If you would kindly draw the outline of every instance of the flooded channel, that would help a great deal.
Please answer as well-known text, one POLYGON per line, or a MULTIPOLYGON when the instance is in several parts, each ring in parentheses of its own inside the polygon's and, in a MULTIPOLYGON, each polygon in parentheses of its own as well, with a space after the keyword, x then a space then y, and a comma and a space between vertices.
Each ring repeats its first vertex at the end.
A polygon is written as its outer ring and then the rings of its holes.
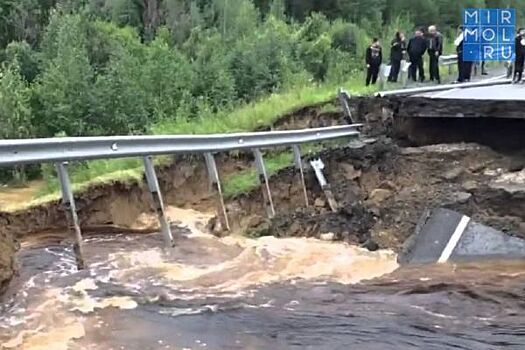
POLYGON ((26 242, 19 255, 21 270, 2 301, 0 316, 0 342, 2 349, 137 349, 378 349, 525 349, 525 262, 494 262, 479 264, 398 268, 395 253, 388 251, 370 252, 346 244, 307 239, 278 239, 271 237, 252 239, 237 237, 216 238, 203 232, 209 216, 198 212, 178 210, 176 214, 185 220, 176 227, 177 246, 171 250, 162 249, 162 238, 158 235, 104 235, 86 239, 85 251, 91 269, 76 273, 72 251, 64 245, 26 242))

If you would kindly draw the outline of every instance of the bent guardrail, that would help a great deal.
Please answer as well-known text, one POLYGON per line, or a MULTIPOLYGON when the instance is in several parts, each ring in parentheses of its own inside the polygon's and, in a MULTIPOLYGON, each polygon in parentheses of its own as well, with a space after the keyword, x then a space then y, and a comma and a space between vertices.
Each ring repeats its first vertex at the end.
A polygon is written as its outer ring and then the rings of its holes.
POLYGON ((160 155, 176 153, 197 153, 216 152, 282 146, 320 141, 358 135, 359 133, 355 128, 361 125, 346 125, 333 127, 290 131, 278 131, 268 132, 204 135, 154 136, 85 137, 11 140, 0 140, 0 166, 20 164, 41 163, 51 163, 65 161, 104 159, 160 155))
POLYGON ((250 150, 254 153, 259 180, 262 189, 263 199, 270 217, 275 216, 275 211, 269 185, 268 176, 260 149, 287 146, 293 147, 295 166, 300 175, 307 206, 308 201, 304 178, 300 149, 301 144, 358 136, 360 124, 301 130, 211 135, 143 136, 87 137, 11 140, 0 140, 0 166, 8 166, 24 164, 54 163, 61 186, 62 201, 66 210, 67 220, 74 236, 73 248, 78 269, 86 268, 82 247, 82 236, 71 185, 67 170, 67 162, 72 161, 134 157, 144 157, 145 176, 167 247, 172 247, 174 243, 169 223, 165 214, 164 204, 154 167, 152 157, 156 155, 165 155, 187 153, 195 153, 204 155, 212 190, 217 196, 218 215, 224 227, 229 231, 229 224, 217 168, 213 153, 237 150, 250 150))
POLYGON ((435 86, 402 89, 396 90, 384 91, 376 93, 376 97, 399 96, 408 95, 412 95, 430 92, 435 92, 454 89, 459 89, 479 87, 498 85, 504 85, 513 83, 510 79, 507 79, 502 76, 500 80, 490 80, 484 81, 463 83, 453 84, 447 84, 435 86))

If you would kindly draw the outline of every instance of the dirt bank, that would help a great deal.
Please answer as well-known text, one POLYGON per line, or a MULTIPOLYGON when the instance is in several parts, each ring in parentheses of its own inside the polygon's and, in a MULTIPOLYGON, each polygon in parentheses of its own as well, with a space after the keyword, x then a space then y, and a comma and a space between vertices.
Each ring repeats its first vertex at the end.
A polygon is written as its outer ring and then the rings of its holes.
MULTIPOLYGON (((381 247, 398 249, 406 238, 411 234, 421 214, 425 209, 442 206, 461 211, 481 222, 525 238, 525 155, 514 152, 498 153, 485 146, 473 144, 454 144, 412 148, 408 147, 437 141, 419 137, 410 139, 399 134, 400 129, 410 134, 418 134, 420 128, 398 127, 399 109, 391 101, 372 98, 356 98, 350 103, 355 120, 364 123, 364 139, 347 147, 318 154, 326 164, 326 173, 339 207, 336 213, 331 212, 306 159, 306 182, 311 206, 306 209, 298 176, 293 168, 285 169, 271 178, 270 185, 278 216, 271 220, 265 218, 261 192, 256 190, 227 201, 227 208, 234 230, 252 235, 299 236, 317 237, 327 240, 340 240, 363 245, 372 250, 381 247)), ((96 185, 84 193, 75 195, 83 233, 148 232, 157 230, 150 202, 150 196, 144 183, 96 185)), ((16 246, 14 238, 28 242, 37 240, 41 237, 62 240, 67 237, 67 224, 59 201, 15 213, 0 213, 0 281, 7 281, 13 272, 13 256, 16 246)), ((167 205, 209 211, 215 208, 214 200, 210 195, 204 163, 200 157, 175 157, 172 165, 158 170, 160 183, 167 205)), ((304 108, 282 118, 270 129, 286 129, 325 126, 348 123, 348 118, 328 104, 304 108)), ((224 155, 218 158, 218 166, 222 176, 253 166, 250 155, 233 158, 224 155)))
MULTIPOLYGON (((525 174, 516 157, 499 154, 485 147, 473 144, 459 144, 439 145, 415 148, 400 148, 387 138, 381 138, 370 143, 326 153, 321 156, 327 166, 326 174, 340 208, 337 213, 332 213, 328 208, 324 195, 320 190, 312 173, 308 173, 307 181, 310 197, 315 206, 308 209, 291 209, 302 205, 302 196, 297 179, 290 170, 281 172, 272 182, 272 188, 279 215, 273 220, 265 220, 262 215, 250 218, 252 225, 250 231, 253 235, 300 236, 305 235, 364 244, 368 247, 381 247, 397 249, 412 232, 421 214, 427 208, 444 207, 461 211, 479 221, 507 232, 525 237, 525 174)), ((238 204, 244 217, 255 211, 263 214, 263 209, 257 201, 260 193, 253 193, 244 197, 238 204)), ((525 158, 520 158, 522 165, 525 158)))

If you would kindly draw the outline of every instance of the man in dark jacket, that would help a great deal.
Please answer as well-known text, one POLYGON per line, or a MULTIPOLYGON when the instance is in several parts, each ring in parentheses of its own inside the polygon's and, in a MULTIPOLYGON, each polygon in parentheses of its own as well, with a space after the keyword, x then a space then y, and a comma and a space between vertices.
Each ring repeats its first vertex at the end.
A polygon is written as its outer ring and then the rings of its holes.
POLYGON ((397 32, 394 38, 391 43, 391 68, 390 73, 388 79, 389 82, 397 82, 401 66, 401 62, 406 52, 406 43, 404 34, 400 32, 397 32))
POLYGON ((437 80, 438 84, 441 83, 439 68, 439 58, 443 52, 443 38, 440 32, 438 32, 436 27, 437 26, 433 25, 429 27, 428 53, 429 55, 429 64, 430 80, 432 81, 437 80))
POLYGON ((374 38, 371 46, 367 48, 366 53, 367 76, 366 79, 366 86, 370 86, 370 83, 375 84, 377 80, 380 68, 382 61, 382 49, 378 39, 374 38))
POLYGON ((425 79, 423 56, 427 49, 427 42, 424 37, 422 30, 417 30, 414 37, 410 39, 407 50, 410 60, 411 64, 409 70, 410 77, 415 81, 417 81, 417 71, 419 71, 419 79, 422 83, 425 79))
POLYGON ((515 65, 514 82, 517 83, 521 82, 524 68, 525 60, 525 28, 520 28, 516 37, 515 42, 515 48, 516 54, 515 65))
POLYGON ((461 83, 470 81, 472 68, 472 62, 463 60, 464 46, 464 35, 463 28, 461 25, 458 29, 458 37, 455 39, 455 43, 457 55, 458 69, 458 78, 457 82, 461 83))

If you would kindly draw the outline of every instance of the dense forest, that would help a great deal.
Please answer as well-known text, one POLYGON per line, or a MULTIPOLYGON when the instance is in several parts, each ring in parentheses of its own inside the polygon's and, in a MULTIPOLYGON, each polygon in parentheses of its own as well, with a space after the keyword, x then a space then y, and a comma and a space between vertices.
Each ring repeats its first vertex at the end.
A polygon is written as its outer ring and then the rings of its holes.
POLYGON ((397 29, 410 30, 421 25, 438 24, 443 32, 452 32, 460 21, 461 7, 517 7, 519 20, 524 18, 525 7, 520 0, 218 0, 0 0, 0 138, 14 138, 148 133, 156 122, 167 119, 186 120, 230 109, 268 94, 309 84, 343 80, 362 68, 362 55, 372 36, 378 36, 389 40, 397 29))

